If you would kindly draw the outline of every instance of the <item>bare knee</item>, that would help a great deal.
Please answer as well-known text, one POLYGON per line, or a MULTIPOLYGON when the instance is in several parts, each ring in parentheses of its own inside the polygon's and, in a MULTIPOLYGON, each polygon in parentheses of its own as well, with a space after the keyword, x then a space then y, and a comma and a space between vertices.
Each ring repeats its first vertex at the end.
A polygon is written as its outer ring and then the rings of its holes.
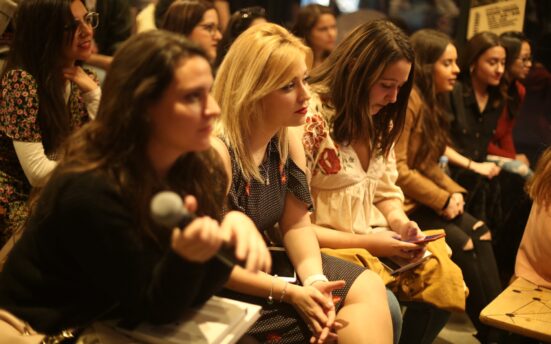
POLYGON ((492 232, 488 231, 487 232, 480 236, 480 240, 491 241, 492 239, 491 233, 492 232))
POLYGON ((386 289, 383 281, 380 276, 370 270, 366 270, 358 276, 352 285, 346 297, 345 304, 355 303, 360 302, 365 302, 370 299, 373 300, 381 299, 386 301, 386 289))
MULTIPOLYGON (((482 234, 479 239, 481 240, 490 241, 492 238, 491 233, 489 230, 482 234)), ((473 226, 473 231, 474 231, 484 226, 484 222, 479 220, 473 226)))
POLYGON ((479 220, 480 221, 478 221, 474 224, 472 228, 474 229, 472 230, 476 230, 480 228, 484 225, 484 222, 479 220))

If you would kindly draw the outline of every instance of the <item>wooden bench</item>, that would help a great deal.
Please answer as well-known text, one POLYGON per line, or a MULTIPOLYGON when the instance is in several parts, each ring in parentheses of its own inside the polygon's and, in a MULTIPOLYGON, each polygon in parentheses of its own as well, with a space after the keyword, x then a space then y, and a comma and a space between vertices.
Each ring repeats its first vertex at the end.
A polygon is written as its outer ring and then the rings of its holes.
POLYGON ((481 311, 480 320, 484 323, 508 331, 547 342, 551 342, 551 289, 538 286, 522 278, 517 278, 514 282, 509 285, 502 293, 481 311))

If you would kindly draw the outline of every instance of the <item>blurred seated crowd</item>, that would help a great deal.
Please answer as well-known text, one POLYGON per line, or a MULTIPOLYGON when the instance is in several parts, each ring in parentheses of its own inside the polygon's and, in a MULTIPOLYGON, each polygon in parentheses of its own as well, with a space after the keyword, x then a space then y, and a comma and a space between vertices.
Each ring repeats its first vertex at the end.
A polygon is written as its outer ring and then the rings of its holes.
POLYGON ((373 1, 87 0, 3 0, 0 11, 0 343, 57 343, 120 342, 124 335, 95 325, 104 321, 115 321, 119 327, 131 330, 143 322, 156 325, 174 322, 215 294, 263 306, 260 316, 241 340, 245 343, 433 343, 453 312, 465 312, 476 329, 475 338, 482 343, 533 343, 537 341, 483 324, 479 313, 517 277, 551 289, 551 228, 551 77, 550 32, 535 32, 536 15, 548 5, 529 0, 526 9, 525 31, 478 32, 465 41, 454 41, 463 8, 459 1, 373 1), (283 278, 280 271, 286 261, 294 271, 295 278, 283 278), (397 273, 388 267, 388 260, 408 267, 397 273), (286 260, 272 259, 273 247, 285 254, 286 260), (170 197, 155 201, 167 191, 170 197))

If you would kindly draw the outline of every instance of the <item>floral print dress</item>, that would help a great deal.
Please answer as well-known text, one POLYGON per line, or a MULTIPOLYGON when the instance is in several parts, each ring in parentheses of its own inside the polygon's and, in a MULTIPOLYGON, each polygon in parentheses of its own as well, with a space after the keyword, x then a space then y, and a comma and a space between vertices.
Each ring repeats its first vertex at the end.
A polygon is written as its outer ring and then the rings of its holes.
MULTIPOLYGON (((31 186, 24 173, 14 148, 13 141, 28 142, 42 142, 42 137, 38 119, 39 99, 37 82, 33 76, 24 70, 11 70, 5 74, 1 81, 0 110, 0 246, 11 236, 13 231, 23 224, 27 214, 27 201, 31 191, 31 186)), ((68 103, 71 115, 71 128, 75 129, 81 126, 90 119, 84 97, 76 85, 71 82, 68 103)))
MULTIPOLYGON (((352 147, 337 144, 330 136, 329 120, 333 114, 333 110, 321 101, 317 94, 312 94, 304 128, 302 140, 306 155, 308 167, 311 173, 311 191, 315 209, 312 215, 312 222, 321 226, 355 234, 367 234, 391 229, 385 217, 374 204, 387 199, 398 199, 403 202, 404 197, 401 190, 395 183, 398 175, 393 147, 386 159, 380 155, 372 157, 367 171, 364 170, 356 153, 352 147)), ((400 300, 428 303, 438 308, 456 311, 465 311, 465 291, 461 270, 449 258, 443 238, 427 245, 433 256, 425 263, 389 279, 388 274, 378 260, 362 249, 352 250, 353 254, 344 250, 323 249, 324 253, 348 260, 367 267, 379 274, 400 300), (359 262, 357 256, 363 257, 359 262)))

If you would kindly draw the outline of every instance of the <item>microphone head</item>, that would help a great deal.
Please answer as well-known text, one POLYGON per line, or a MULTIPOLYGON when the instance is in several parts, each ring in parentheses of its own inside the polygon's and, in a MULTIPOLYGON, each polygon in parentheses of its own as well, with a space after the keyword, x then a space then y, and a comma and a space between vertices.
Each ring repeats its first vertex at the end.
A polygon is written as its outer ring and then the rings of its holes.
POLYGON ((174 192, 170 191, 163 191, 156 194, 152 199, 150 205, 150 210, 151 216, 154 222, 159 225, 168 228, 172 228, 177 227, 179 223, 187 213, 187 212, 184 206, 182 198, 174 192))

